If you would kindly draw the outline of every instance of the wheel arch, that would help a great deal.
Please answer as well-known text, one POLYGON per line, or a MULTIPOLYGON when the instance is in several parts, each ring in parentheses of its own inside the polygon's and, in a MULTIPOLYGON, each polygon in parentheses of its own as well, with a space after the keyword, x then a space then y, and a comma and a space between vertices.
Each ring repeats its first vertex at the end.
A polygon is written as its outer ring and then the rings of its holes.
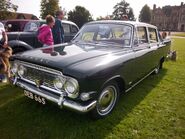
POLYGON ((33 48, 33 47, 26 43, 22 41, 14 40, 10 41, 8 43, 10 47, 14 50, 17 48, 20 48, 18 49, 22 48, 26 50, 32 50, 33 48))
POLYGON ((116 82, 118 86, 121 93, 123 93, 125 90, 125 80, 119 75, 115 75, 117 76, 114 76, 105 81, 101 88, 102 88, 107 84, 112 81, 116 82))
POLYGON ((165 57, 163 55, 160 59, 159 68, 162 69, 163 65, 164 60, 165 62, 165 57))

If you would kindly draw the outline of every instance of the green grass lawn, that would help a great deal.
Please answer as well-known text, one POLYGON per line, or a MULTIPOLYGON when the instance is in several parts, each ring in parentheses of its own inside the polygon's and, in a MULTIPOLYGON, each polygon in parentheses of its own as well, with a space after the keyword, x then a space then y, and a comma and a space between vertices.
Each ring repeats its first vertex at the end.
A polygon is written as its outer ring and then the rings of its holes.
POLYGON ((180 32, 173 34, 173 36, 184 37, 185 37, 185 32, 180 32))
POLYGON ((57 138, 63 139, 68 138, 73 139, 88 139, 93 138, 97 139, 106 138, 132 138, 139 138, 144 139, 148 138, 171 139, 181 139, 185 138, 185 39, 174 39, 172 49, 177 50, 177 62, 168 61, 164 63, 164 69, 157 75, 151 75, 128 93, 122 96, 116 108, 110 116, 104 119, 93 121, 86 115, 81 115, 65 110, 61 110, 55 105, 51 103, 48 103, 44 106, 23 96, 22 90, 8 85, 0 85, 0 139, 16 138, 18 139, 23 138, 28 139, 45 138, 57 138))

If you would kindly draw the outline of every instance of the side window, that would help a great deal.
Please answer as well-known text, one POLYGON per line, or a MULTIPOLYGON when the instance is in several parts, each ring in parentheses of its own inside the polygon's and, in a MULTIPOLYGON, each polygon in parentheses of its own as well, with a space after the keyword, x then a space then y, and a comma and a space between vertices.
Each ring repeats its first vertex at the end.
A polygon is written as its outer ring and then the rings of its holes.
POLYGON ((138 34, 139 44, 148 43, 147 32, 146 27, 137 27, 138 34))
POLYGON ((76 26, 72 25, 71 28, 71 32, 73 33, 77 33, 78 32, 78 28, 76 26))
POLYGON ((158 41, 156 29, 152 28, 148 28, 149 34, 150 43, 157 43, 158 41))
POLYGON ((139 42, 138 43, 138 38, 136 28, 134 28, 134 35, 133 42, 134 46, 138 46, 139 42))
POLYGON ((26 32, 33 32, 38 30, 40 23, 38 22, 29 22, 25 25, 24 30, 26 32))
POLYGON ((64 30, 64 32, 65 34, 69 34, 70 32, 70 25, 68 24, 63 23, 62 25, 64 30))

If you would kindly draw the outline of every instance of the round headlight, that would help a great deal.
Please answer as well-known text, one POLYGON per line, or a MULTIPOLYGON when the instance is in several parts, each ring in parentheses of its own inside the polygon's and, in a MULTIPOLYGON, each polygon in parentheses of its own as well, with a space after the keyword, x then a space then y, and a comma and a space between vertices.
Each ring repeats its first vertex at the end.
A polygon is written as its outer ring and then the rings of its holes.
POLYGON ((75 79, 70 78, 70 79, 66 81, 64 88, 66 92, 67 92, 69 97, 74 98, 76 98, 78 95, 78 86, 79 88, 78 83, 75 79))
POLYGON ((53 84, 54 83, 55 88, 61 90, 65 82, 65 79, 61 77, 60 78, 58 77, 54 80, 53 84))
POLYGON ((19 76, 23 76, 26 70, 26 68, 22 65, 20 66, 19 66, 18 70, 18 74, 19 76))
POLYGON ((18 69, 18 64, 17 63, 13 63, 12 68, 11 66, 11 70, 15 75, 17 73, 18 69))

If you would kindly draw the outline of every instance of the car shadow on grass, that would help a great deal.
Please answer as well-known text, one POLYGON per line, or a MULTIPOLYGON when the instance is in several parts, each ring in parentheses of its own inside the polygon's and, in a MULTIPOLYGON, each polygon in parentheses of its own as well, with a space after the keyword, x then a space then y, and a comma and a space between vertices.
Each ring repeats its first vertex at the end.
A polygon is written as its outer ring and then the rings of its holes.
POLYGON ((42 105, 25 97, 21 97, 7 104, 0 108, 0 138, 24 138, 28 139, 37 138, 63 138, 61 139, 68 138, 81 138, 79 139, 94 138, 98 139, 100 138, 104 138, 112 132, 113 128, 121 122, 142 100, 144 100, 147 95, 156 87, 166 74, 167 70, 163 68, 159 75, 152 75, 147 78, 137 86, 127 93, 121 96, 120 100, 117 106, 111 115, 103 119, 97 120, 96 121, 89 118, 88 115, 83 115, 63 109, 63 110, 60 109, 55 105, 51 103, 47 103, 46 105, 42 105))

